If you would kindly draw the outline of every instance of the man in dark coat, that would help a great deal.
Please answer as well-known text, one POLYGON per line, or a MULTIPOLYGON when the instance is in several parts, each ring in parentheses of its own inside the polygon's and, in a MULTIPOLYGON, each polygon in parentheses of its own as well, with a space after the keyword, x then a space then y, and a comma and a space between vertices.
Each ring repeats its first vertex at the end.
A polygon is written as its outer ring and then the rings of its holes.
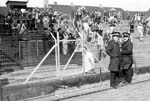
POLYGON ((129 36, 130 38, 130 33, 126 32, 124 32, 123 35, 122 52, 121 50, 121 64, 123 76, 124 80, 125 80, 124 83, 131 83, 131 82, 133 75, 133 71, 132 67, 133 61, 132 55, 133 51, 132 53, 133 49, 133 43, 131 42, 129 36))
POLYGON ((120 50, 119 37, 120 33, 118 32, 112 32, 112 40, 109 42, 107 47, 106 48, 106 52, 110 57, 110 62, 109 66, 110 74, 110 86, 114 88, 118 88, 117 87, 120 82, 119 72, 120 70, 120 54, 121 56, 120 50))

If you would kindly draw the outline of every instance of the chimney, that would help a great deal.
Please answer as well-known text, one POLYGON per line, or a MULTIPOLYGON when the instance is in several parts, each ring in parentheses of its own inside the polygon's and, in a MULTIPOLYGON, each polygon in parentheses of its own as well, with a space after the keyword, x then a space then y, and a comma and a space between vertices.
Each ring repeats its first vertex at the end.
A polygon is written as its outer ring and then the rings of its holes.
POLYGON ((48 0, 44 0, 44 8, 48 8, 49 2, 48 0))
POLYGON ((57 2, 54 2, 54 5, 57 5, 57 2))

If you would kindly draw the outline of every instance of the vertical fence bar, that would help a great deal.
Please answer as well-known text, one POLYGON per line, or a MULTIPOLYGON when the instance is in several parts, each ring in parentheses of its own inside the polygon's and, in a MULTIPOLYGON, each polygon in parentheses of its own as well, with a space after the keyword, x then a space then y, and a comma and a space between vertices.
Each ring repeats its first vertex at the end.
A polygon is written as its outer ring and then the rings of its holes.
POLYGON ((2 86, 0 81, 0 101, 3 101, 2 90, 2 86))
POLYGON ((84 34, 82 29, 82 39, 81 37, 82 41, 82 64, 83 74, 85 74, 85 60, 84 51, 83 53, 84 49, 84 36, 85 32, 84 34))
POLYGON ((56 75, 57 79, 59 76, 58 63, 58 56, 57 47, 58 49, 57 45, 58 47, 57 41, 53 34, 50 32, 49 32, 53 39, 54 39, 56 47, 55 45, 55 58, 56 70, 56 75))
POLYGON ((60 46, 59 33, 57 31, 57 63, 58 61, 57 66, 58 72, 57 70, 58 74, 59 75, 57 75, 59 79, 61 78, 60 65, 60 46))
POLYGON ((19 40, 19 57, 20 59, 21 57, 21 45, 20 44, 21 44, 19 40))
MULTIPOLYGON (((55 57, 56 69, 56 76, 58 79, 59 74, 58 69, 58 58, 57 49, 57 45, 56 45, 55 50, 55 57)), ((55 40, 55 44, 57 44, 57 42, 55 40)))
POLYGON ((39 55, 39 51, 38 40, 36 40, 36 46, 37 52, 36 50, 37 56, 38 58, 39 55))
POLYGON ((2 42, 1 38, 0 36, 0 47, 2 42))

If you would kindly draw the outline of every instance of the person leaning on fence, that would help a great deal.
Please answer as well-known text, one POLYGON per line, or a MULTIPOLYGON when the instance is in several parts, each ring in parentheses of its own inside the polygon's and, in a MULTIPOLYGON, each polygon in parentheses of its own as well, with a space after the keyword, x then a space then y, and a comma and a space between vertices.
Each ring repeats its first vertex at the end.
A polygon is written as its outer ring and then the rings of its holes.
POLYGON ((131 83, 133 75, 133 71, 132 67, 133 61, 132 55, 133 51, 132 53, 133 49, 133 44, 130 40, 130 33, 126 32, 124 32, 123 35, 123 40, 121 54, 121 65, 123 77, 124 81, 122 82, 126 84, 127 83, 131 83))
POLYGON ((111 87, 116 89, 117 88, 119 83, 120 83, 119 70, 120 72, 120 54, 121 56, 120 50, 119 39, 120 33, 118 32, 114 32, 110 33, 112 34, 112 39, 108 44, 106 48, 106 52, 110 57, 110 62, 109 66, 110 74, 110 85, 111 87))
MULTIPOLYGON (((75 48, 75 42, 74 41, 70 41, 69 43, 68 41, 68 53, 71 55, 73 52, 75 48)), ((73 37, 72 33, 69 33, 68 36, 68 40, 75 40, 74 35, 73 37)))

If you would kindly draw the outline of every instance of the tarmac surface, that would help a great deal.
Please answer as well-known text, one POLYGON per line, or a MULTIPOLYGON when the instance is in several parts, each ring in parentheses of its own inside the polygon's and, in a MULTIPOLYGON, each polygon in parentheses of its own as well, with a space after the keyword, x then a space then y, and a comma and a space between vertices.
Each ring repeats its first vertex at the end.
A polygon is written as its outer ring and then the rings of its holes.
MULTIPOLYGON (((150 101, 150 74, 148 73, 140 75, 139 76, 134 78, 132 83, 130 85, 122 86, 117 89, 113 89, 108 87, 109 86, 109 82, 108 81, 104 82, 99 91, 98 91, 94 93, 87 94, 74 97, 66 98, 60 100, 58 99, 56 100, 55 98, 55 101, 150 101)), ((38 98, 40 99, 28 100, 31 101, 53 101, 52 97, 48 96, 50 97, 46 96, 48 97, 38 98)), ((91 91, 92 91, 92 89, 88 89, 91 91)), ((73 93, 74 93, 73 89, 72 92, 73 93)), ((79 88, 82 89, 82 88, 83 87, 79 88)), ((92 85, 94 85, 93 83, 92 85)), ((89 84, 88 86, 90 86, 89 84)), ((69 97, 69 94, 68 95, 69 97)))
POLYGON ((84 96, 71 99, 65 100, 62 101, 150 101, 150 81, 146 81, 144 82, 135 84, 127 86, 121 87, 117 89, 113 89, 108 91, 105 91, 101 92, 88 95, 84 96))

